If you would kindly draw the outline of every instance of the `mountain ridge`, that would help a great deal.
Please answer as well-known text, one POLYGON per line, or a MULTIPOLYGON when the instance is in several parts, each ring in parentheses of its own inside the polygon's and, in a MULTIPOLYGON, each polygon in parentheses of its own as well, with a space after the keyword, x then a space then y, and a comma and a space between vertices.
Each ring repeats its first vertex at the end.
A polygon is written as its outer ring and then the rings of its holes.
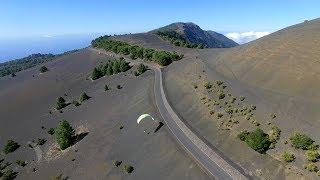
POLYGON ((237 43, 223 35, 214 31, 210 30, 207 31, 202 29, 197 25, 195 23, 189 22, 186 23, 182 22, 176 22, 154 30, 150 31, 149 32, 149 33, 153 33, 155 34, 159 32, 174 32, 182 36, 187 42, 195 44, 202 44, 207 47, 210 48, 227 48, 234 47, 238 45, 238 43, 237 43))

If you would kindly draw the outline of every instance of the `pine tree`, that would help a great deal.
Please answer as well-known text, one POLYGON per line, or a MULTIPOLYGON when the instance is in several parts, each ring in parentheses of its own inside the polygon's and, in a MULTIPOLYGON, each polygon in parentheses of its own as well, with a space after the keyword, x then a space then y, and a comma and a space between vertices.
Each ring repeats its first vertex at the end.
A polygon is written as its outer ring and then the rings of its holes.
POLYGON ((63 150, 71 146, 73 142, 74 138, 75 132, 71 125, 65 120, 61 120, 63 121, 60 121, 58 126, 55 131, 56 137, 57 142, 62 150, 63 150))

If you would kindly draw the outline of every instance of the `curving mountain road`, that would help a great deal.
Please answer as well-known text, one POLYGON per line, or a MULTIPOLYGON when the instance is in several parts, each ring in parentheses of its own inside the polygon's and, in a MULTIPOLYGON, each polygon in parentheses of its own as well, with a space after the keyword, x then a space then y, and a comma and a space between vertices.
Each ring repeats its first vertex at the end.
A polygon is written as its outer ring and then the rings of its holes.
POLYGON ((161 69, 153 67, 152 69, 155 71, 155 79, 154 90, 156 103, 159 111, 163 119, 167 125, 170 130, 177 140, 183 147, 197 162, 201 167, 205 169, 207 173, 217 179, 221 179, 225 180, 232 179, 242 180, 249 179, 227 162, 218 154, 212 150, 209 146, 188 128, 184 123, 177 115, 173 110, 167 100, 164 92, 162 80, 162 74, 161 69))
MULTIPOLYGON (((226 161, 194 133, 192 131, 178 116, 171 107, 166 98, 163 86, 162 72, 160 68, 156 65, 152 65, 148 64, 150 68, 154 70, 155 74, 154 92, 155 96, 156 104, 161 115, 163 119, 173 135, 180 144, 195 161, 205 170, 207 174, 215 178, 215 179, 228 180, 235 179, 240 180, 244 180, 249 179, 240 172, 226 161)), ((108 55, 111 54, 100 50, 91 48, 91 50, 108 55)), ((126 60, 132 64, 138 64, 134 61, 126 60)), ((114 57, 118 55, 113 54, 114 57)))

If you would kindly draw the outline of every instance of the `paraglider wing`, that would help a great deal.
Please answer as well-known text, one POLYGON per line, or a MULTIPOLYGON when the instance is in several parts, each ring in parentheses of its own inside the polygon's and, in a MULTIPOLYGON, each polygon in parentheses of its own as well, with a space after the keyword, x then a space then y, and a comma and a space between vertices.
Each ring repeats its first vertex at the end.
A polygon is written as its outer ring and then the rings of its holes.
POLYGON ((154 118, 148 114, 143 114, 140 116, 139 117, 137 120, 138 125, 139 124, 141 120, 142 121, 144 118, 149 117, 153 120, 154 120, 154 118))

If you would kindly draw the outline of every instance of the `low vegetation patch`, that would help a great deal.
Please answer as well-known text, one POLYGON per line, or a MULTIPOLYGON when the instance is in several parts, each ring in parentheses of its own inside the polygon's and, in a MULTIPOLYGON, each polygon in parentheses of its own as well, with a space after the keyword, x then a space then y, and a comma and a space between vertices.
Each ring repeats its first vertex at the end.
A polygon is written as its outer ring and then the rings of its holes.
POLYGON ((295 159, 295 155, 292 153, 286 151, 284 152, 283 152, 281 156, 282 156, 282 158, 284 161, 290 163, 288 162, 293 162, 295 159))
POLYGON ((135 75, 138 76, 142 74, 148 70, 148 67, 141 63, 142 64, 139 64, 137 71, 136 73, 135 71, 135 75))
POLYGON ((122 163, 122 161, 114 160, 113 163, 115 167, 119 167, 122 163))
POLYGON ((22 167, 24 167, 28 164, 27 163, 26 161, 18 160, 17 159, 16 164, 22 167))
POLYGON ((53 135, 55 133, 55 129, 54 128, 50 128, 47 132, 49 133, 47 134, 53 135))
POLYGON ((78 106, 82 105, 77 101, 75 100, 71 102, 73 103, 72 104, 77 107, 78 106))
POLYGON ((132 173, 134 171, 134 167, 129 165, 125 165, 123 168, 125 172, 130 173, 132 173))
POLYGON ((45 66, 41 66, 39 70, 41 73, 44 73, 48 71, 48 68, 45 66))
POLYGON ((304 134, 298 133, 294 133, 290 138, 291 143, 295 148, 300 149, 307 150, 314 142, 314 140, 313 140, 308 136, 304 134))
POLYGON ((188 42, 183 36, 178 33, 174 31, 158 31, 156 34, 167 40, 169 40, 173 45, 183 47, 192 48, 196 48, 201 49, 205 48, 205 45, 201 44, 196 44, 188 42))
POLYGON ((117 74, 121 72, 125 72, 131 68, 129 65, 130 64, 123 59, 125 58, 121 58, 117 59, 114 60, 110 61, 109 61, 103 65, 101 65, 99 66, 94 68, 91 75, 92 80, 95 80, 100 78, 106 75, 110 75, 117 74))
POLYGON ((117 89, 122 89, 122 86, 121 85, 117 85, 117 89))
POLYGON ((312 162, 313 163, 308 163, 304 165, 304 168, 311 172, 317 172, 318 170, 318 168, 316 164, 312 162))
POLYGON ((18 143, 13 140, 8 140, 4 148, 3 152, 6 154, 12 153, 13 152, 19 148, 20 146, 18 143))
POLYGON ((274 124, 271 128, 271 129, 268 134, 269 134, 269 139, 271 143, 270 148, 274 148, 275 146, 275 145, 279 139, 281 134, 281 131, 279 127, 275 125, 274 124))
POLYGON ((211 89, 212 88, 212 84, 210 82, 206 82, 204 85, 205 88, 207 89, 211 89))
POLYGON ((148 48, 144 48, 140 46, 135 45, 131 45, 128 43, 121 41, 114 40, 110 39, 110 36, 102 36, 92 41, 92 46, 96 48, 101 48, 106 50, 107 51, 111 51, 117 54, 130 55, 131 58, 134 59, 140 58, 149 61, 153 61, 159 64, 159 65, 166 66, 172 63, 172 61, 176 61, 182 59, 184 55, 180 55, 175 52, 173 53, 166 51, 159 51, 152 49, 148 48))
POLYGON ((1 180, 12 180, 16 178, 18 174, 18 172, 16 172, 11 169, 6 169, 2 174, 1 180))
POLYGON ((56 109, 58 110, 62 109, 67 106, 65 99, 63 97, 59 97, 58 99, 57 97, 56 104, 56 109))
POLYGON ((110 90, 109 86, 107 85, 104 86, 104 91, 106 91, 110 90))
POLYGON ((89 96, 84 92, 83 92, 80 97, 79 101, 82 103, 85 101, 89 100, 91 97, 89 96))
POLYGON ((257 129, 251 132, 246 131, 242 131, 238 136, 240 140, 245 141, 249 147, 260 153, 264 153, 268 150, 271 143, 269 140, 269 138, 268 134, 264 133, 262 129, 257 128, 257 129))
POLYGON ((37 143, 37 145, 41 145, 40 146, 45 144, 46 140, 42 138, 38 138, 37 143))
POLYGON ((320 157, 320 155, 318 151, 314 150, 308 150, 307 152, 306 150, 305 156, 307 160, 313 162, 317 162, 320 157))

